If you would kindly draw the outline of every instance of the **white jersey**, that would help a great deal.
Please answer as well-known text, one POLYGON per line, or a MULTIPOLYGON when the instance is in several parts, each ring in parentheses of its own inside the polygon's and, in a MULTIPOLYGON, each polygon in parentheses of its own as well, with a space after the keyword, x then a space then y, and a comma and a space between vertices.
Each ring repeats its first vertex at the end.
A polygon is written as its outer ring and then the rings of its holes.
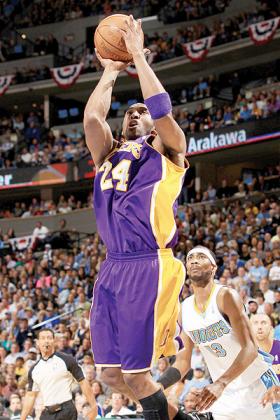
MULTIPOLYGON (((215 284, 208 300, 205 312, 201 313, 195 305, 194 295, 187 298, 182 305, 182 324, 183 330, 200 349, 203 355, 213 381, 217 380, 231 365, 241 350, 241 347, 235 333, 228 322, 220 312, 217 305, 217 296, 220 290, 223 286, 215 284)), ((270 368, 259 353, 257 358, 249 365, 247 369, 227 386, 227 389, 238 389, 246 387, 254 382, 258 379, 270 368)))

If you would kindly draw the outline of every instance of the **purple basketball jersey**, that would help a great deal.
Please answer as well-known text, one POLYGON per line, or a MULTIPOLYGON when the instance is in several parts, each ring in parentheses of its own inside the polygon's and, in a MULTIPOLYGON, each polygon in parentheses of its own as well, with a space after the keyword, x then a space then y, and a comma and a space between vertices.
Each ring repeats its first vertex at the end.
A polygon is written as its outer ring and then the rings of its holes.
POLYGON ((273 340, 273 345, 271 350, 270 353, 274 358, 273 363, 273 369, 277 375, 277 376, 280 381, 280 341, 278 340, 273 340))
POLYGON ((148 136, 132 141, 128 141, 112 151, 107 157, 99 169, 94 181, 94 206, 98 231, 109 252, 127 253, 152 250, 173 247, 177 239, 177 231, 175 221, 175 214, 177 209, 176 202, 181 190, 182 184, 186 169, 179 167, 155 150, 146 140, 148 136))

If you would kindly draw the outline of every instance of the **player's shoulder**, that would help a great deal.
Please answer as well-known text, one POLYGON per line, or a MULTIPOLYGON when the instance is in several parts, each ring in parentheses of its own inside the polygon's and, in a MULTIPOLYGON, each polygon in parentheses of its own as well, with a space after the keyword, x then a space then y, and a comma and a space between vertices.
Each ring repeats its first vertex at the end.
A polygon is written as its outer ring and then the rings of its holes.
POLYGON ((220 298, 227 298, 231 299, 234 298, 236 299, 240 298, 238 292, 234 289, 230 287, 226 286, 220 286, 218 291, 217 296, 220 298))
POLYGON ((221 309, 225 314, 229 310, 234 306, 236 307, 237 306, 243 309, 243 304, 240 296, 236 290, 230 287, 224 286, 222 287, 221 287, 217 294, 217 304, 220 310, 221 309))

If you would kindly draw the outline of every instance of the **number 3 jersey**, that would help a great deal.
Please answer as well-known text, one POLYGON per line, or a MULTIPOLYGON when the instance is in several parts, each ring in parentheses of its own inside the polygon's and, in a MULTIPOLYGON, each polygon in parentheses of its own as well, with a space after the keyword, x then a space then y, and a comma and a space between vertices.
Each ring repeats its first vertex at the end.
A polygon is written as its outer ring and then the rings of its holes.
MULTIPOLYGON (((208 300, 205 312, 201 313, 198 309, 195 303, 194 295, 187 298, 182 305, 182 324, 183 330, 199 348, 204 358, 213 381, 217 380, 232 364, 240 351, 241 347, 235 333, 228 322, 220 312, 217 303, 217 296, 222 286, 215 284, 208 300)), ((249 365, 245 371, 228 385, 226 389, 231 389, 235 390, 248 386, 261 377, 263 373, 267 371, 269 366, 265 360, 265 354, 258 353, 257 358, 249 365)))
POLYGON ((126 253, 143 251, 174 247, 177 239, 177 232, 175 218, 177 207, 176 202, 181 190, 182 184, 186 169, 179 167, 155 150, 147 141, 149 136, 145 136, 132 141, 128 141, 113 150, 107 157, 99 169, 94 182, 94 206, 99 234, 110 252, 126 253))

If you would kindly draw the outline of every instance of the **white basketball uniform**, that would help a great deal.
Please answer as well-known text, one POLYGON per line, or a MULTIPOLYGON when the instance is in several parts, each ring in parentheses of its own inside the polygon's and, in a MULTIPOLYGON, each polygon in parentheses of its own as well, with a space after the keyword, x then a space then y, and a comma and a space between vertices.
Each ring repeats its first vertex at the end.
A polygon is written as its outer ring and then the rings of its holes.
MULTIPOLYGON (((217 304, 217 295, 223 286, 215 284, 208 299, 205 312, 201 313, 198 309, 195 303, 194 295, 187 298, 182 305, 182 324, 183 330, 190 338, 194 343, 198 345, 203 355, 213 381, 217 380, 232 364, 240 351, 241 347, 235 334, 228 321, 219 310, 217 304)), ((279 384, 278 379, 268 364, 265 360, 266 353, 259 352, 258 357, 249 365, 247 369, 227 386, 218 400, 212 405, 210 409, 215 420, 280 420, 280 404, 268 404, 264 409, 261 404, 262 397, 267 389, 276 384, 279 384)))

